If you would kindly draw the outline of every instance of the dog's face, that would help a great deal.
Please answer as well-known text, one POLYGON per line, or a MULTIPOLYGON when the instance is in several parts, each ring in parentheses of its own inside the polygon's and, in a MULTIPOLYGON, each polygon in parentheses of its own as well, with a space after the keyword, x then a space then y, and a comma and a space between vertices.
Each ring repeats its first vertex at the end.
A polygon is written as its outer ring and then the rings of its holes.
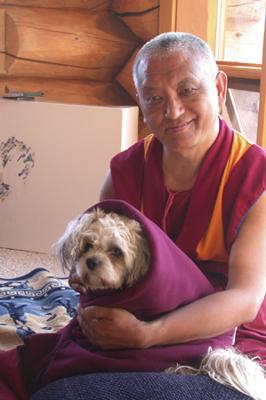
POLYGON ((127 286, 131 286, 142 277, 146 274, 149 266, 150 256, 147 243, 140 226, 138 222, 125 216, 111 212, 107 213, 98 209, 90 213, 85 214, 76 220, 70 223, 65 233, 59 240, 55 246, 56 252, 63 266, 70 270, 70 283, 73 288, 79 290, 74 282, 79 280, 85 289, 95 290, 104 289, 117 289, 127 286))

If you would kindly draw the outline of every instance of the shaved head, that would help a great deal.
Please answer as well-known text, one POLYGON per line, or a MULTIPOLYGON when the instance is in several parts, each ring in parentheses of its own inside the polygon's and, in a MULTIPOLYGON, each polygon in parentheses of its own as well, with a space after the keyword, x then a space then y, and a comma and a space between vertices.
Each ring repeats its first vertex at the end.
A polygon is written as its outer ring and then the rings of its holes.
POLYGON ((155 37, 143 45, 137 54, 133 66, 133 78, 136 89, 141 78, 141 66, 148 63, 152 58, 163 58, 175 52, 182 52, 187 57, 193 57, 204 64, 210 76, 214 78, 218 72, 218 68, 211 50, 207 43, 198 37, 189 33, 175 32, 170 32, 166 33, 163 33, 155 37))

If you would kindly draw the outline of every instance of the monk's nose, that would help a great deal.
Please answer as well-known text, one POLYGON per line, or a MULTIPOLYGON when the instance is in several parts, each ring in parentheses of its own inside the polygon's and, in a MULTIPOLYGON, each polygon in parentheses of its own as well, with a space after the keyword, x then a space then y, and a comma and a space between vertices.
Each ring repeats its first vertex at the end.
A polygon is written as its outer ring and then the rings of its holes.
POLYGON ((185 109, 182 101, 177 97, 172 97, 170 98, 169 98, 165 105, 164 116, 168 119, 175 120, 179 118, 184 112, 185 109))

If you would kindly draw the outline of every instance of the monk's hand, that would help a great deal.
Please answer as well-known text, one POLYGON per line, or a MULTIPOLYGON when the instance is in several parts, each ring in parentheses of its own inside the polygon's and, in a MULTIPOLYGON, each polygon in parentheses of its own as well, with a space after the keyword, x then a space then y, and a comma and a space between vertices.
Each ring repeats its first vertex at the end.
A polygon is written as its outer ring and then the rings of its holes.
POLYGON ((77 310, 78 312, 78 322, 83 333, 92 345, 102 349, 114 349, 137 348, 145 348, 145 328, 148 323, 138 320, 135 316, 124 309, 116 308, 109 308, 97 306, 93 306, 82 308, 80 305, 77 310))

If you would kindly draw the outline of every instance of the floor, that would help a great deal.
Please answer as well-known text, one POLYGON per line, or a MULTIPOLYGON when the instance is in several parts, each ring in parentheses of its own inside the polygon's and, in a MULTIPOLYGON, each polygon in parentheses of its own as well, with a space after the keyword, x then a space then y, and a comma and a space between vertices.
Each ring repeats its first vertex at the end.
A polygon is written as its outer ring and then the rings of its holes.
POLYGON ((47 269, 52 272, 53 272, 54 276, 64 276, 61 266, 57 263, 54 257, 50 255, 41 253, 34 253, 26 251, 14 250, 12 249, 0 248, 0 277, 8 278, 12 278, 16 276, 21 276, 35 268, 42 267, 47 269))

